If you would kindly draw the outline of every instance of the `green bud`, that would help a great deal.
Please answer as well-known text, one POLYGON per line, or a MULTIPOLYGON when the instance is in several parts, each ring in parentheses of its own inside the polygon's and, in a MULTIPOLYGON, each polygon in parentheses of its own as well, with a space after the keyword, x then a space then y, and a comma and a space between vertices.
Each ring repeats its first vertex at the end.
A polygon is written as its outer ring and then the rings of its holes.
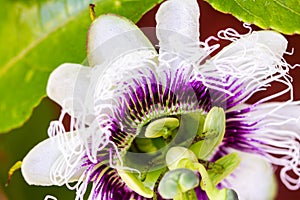
POLYGON ((170 135, 171 135, 173 130, 177 128, 178 128, 180 123, 178 119, 173 117, 168 117, 164 118, 158 119, 150 123, 146 128, 145 132, 145 136, 148 138, 153 138, 162 137, 166 138, 170 135))
POLYGON ((186 192, 198 186, 199 184, 199 179, 197 175, 192 171, 187 169, 181 168, 177 169, 167 172, 162 179, 159 184, 158 191, 161 196, 166 199, 172 199, 179 194, 182 193, 186 192))

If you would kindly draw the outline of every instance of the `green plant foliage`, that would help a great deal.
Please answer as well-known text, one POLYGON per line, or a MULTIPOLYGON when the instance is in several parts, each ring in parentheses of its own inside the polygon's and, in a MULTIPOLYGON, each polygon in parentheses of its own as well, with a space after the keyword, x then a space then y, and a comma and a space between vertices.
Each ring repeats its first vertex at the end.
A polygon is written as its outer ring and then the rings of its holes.
POLYGON ((52 187, 41 187, 28 185, 25 181, 20 170, 15 171, 11 178, 10 184, 6 187, 5 187, 8 177, 8 173, 11 166, 18 160, 22 160, 34 145, 47 138, 47 129, 51 120, 56 119, 59 114, 59 106, 55 104, 47 98, 44 98, 39 106, 34 111, 30 119, 22 128, 11 131, 10 134, 0 134, 0 161, 1 165, 0 170, 0 200, 43 200, 47 195, 51 195, 63 200, 71 200, 75 198, 75 191, 71 191, 64 187, 50 186, 52 187), (1 189, 5 197, 1 196, 1 189))
POLYGON ((252 23, 262 28, 270 28, 285 34, 289 34, 300 33, 300 0, 226 0, 228 1, 220 0, 204 0, 211 4, 216 10, 226 13, 230 13, 237 18, 243 22, 252 23))
POLYGON ((140 19, 142 15, 163 0, 136 0, 132 1, 124 0, 100 0, 96 1, 86 0, 61 0, 49 1, 45 0, 41 1, 34 0, 30 1, 19 1, 0 0, 1 9, 0 28, 0 89, 1 93, 0 104, 0 132, 7 132, 12 129, 20 126, 30 117, 33 108, 37 106, 45 95, 45 90, 49 74, 60 64, 67 62, 81 63, 86 56, 85 50, 86 40, 86 34, 91 22, 89 14, 89 4, 94 2, 96 15, 107 13, 115 13, 126 17, 136 22, 140 19))

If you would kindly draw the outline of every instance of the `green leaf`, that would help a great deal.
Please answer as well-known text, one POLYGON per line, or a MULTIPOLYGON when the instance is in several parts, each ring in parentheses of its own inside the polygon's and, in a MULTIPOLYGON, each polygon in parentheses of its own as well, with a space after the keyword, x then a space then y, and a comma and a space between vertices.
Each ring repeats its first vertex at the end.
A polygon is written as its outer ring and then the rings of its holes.
POLYGON ((226 13, 230 13, 237 18, 243 22, 252 23, 262 28, 270 28, 285 34, 289 34, 300 33, 300 1, 298 0, 247 0, 249 1, 241 0, 227 0, 225 3, 224 0, 205 0, 208 2, 217 10, 226 13))
POLYGON ((85 50, 86 36, 91 21, 89 15, 89 3, 94 3, 96 15, 107 13, 115 13, 126 17, 137 22, 143 14, 162 0, 137 0, 133 1, 123 0, 102 0, 94 1, 82 0, 28 1, 16 1, 0 0, 1 7, 0 32, 0 89, 1 93, 0 104, 0 132, 6 132, 12 129, 20 126, 30 117, 33 108, 37 106, 45 95, 47 80, 50 73, 59 65, 66 62, 81 63, 86 56, 85 50))
MULTIPOLYGON (((47 98, 44 98, 39 106, 34 111, 31 118, 29 120, 22 128, 11 131, 11 134, 0 134, 0 160, 1 164, 0 171, 0 200, 40 200, 44 199, 46 195, 50 194, 54 196, 59 200, 65 200, 75 199, 75 191, 69 190, 65 187, 50 186, 48 187, 40 187, 29 185, 24 179, 21 173, 21 170, 16 171, 12 177, 9 185, 5 188, 5 183, 7 182, 9 169, 18 160, 22 160, 25 156, 32 148, 35 145, 48 137, 46 130, 51 120, 55 119, 59 113, 59 106, 47 98), (5 198, 1 196, 1 188, 6 196, 5 198)), ((87 191, 90 191, 90 185, 89 187, 87 191)))

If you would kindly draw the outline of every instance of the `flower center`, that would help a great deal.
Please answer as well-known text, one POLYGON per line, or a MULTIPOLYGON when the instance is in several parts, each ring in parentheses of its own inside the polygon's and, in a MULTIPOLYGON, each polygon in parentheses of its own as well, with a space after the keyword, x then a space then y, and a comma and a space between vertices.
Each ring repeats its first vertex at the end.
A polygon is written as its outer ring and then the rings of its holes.
POLYGON ((152 120, 143 126, 139 131, 138 135, 134 138, 129 147, 123 159, 124 163, 129 167, 134 168, 142 172, 147 172, 155 170, 166 166, 165 160, 165 156, 168 150, 172 147, 176 146, 180 146, 188 148, 192 143, 197 135, 203 132, 203 124, 205 120, 206 114, 199 112, 194 112, 188 114, 174 115, 158 118, 152 120))
MULTIPOLYGON (((160 182, 165 175, 167 183, 170 179, 175 178, 174 187, 174 194, 190 191, 196 185, 188 186, 185 181, 181 181, 182 176, 178 176, 178 171, 171 172, 176 169, 181 165, 173 164, 177 158, 181 159, 183 155, 189 155, 183 159, 189 159, 191 167, 194 163, 199 164, 202 162, 208 163, 207 159, 216 147, 222 141, 225 131, 225 114, 223 108, 213 107, 211 106, 220 104, 210 96, 215 92, 209 89, 200 81, 193 78, 193 67, 189 65, 188 66, 175 68, 167 68, 161 71, 162 67, 152 68, 144 68, 133 73, 134 77, 130 76, 124 80, 120 80, 117 85, 113 100, 116 106, 112 108, 112 116, 109 117, 111 128, 110 139, 118 149, 117 155, 111 159, 118 165, 115 167, 119 175, 128 187, 140 195, 147 198, 155 198, 157 193, 164 194, 167 196, 173 194, 163 191, 158 193, 160 182), (174 148, 182 148, 190 153, 167 158, 168 152, 174 148), (166 176, 169 171, 171 175, 166 176), (176 183, 180 184, 175 187, 176 183)), ((193 172, 183 172, 188 177, 194 177, 195 180, 199 178, 197 174, 200 168, 187 167, 193 172)))
POLYGON ((161 178, 169 171, 176 170, 177 166, 177 162, 176 159, 180 158, 184 155, 193 162, 203 161, 223 139, 225 131, 225 114, 222 108, 213 107, 208 113, 198 112, 194 112, 178 115, 173 115, 157 118, 150 121, 141 128, 136 136, 131 142, 127 150, 122 155, 123 165, 130 169, 134 169, 140 172, 140 174, 125 170, 118 169, 118 172, 121 177, 126 183, 128 187, 145 197, 151 198, 156 192, 161 178), (178 148, 187 149, 190 153, 184 153, 181 155, 173 155, 174 149, 178 148))
POLYGON ((172 117, 163 117, 165 118, 156 119, 150 122, 143 127, 142 128, 140 133, 133 141, 130 148, 129 147, 129 151, 135 152, 150 153, 155 152, 159 149, 166 145, 176 134, 178 130, 180 122, 179 118, 175 116, 170 116, 172 117))

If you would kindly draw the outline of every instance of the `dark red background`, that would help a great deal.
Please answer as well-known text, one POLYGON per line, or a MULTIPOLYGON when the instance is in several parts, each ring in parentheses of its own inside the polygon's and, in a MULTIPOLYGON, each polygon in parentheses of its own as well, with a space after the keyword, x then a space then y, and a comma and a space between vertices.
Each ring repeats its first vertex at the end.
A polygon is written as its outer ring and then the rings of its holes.
MULTIPOLYGON (((200 7, 201 14, 200 21, 200 38, 202 42, 208 37, 212 35, 216 36, 218 31, 229 27, 233 28, 241 33, 245 33, 248 31, 243 27, 243 23, 229 14, 224 14, 213 9, 208 3, 201 0, 198 0, 200 7)), ((285 56, 285 59, 292 65, 300 62, 300 35, 290 35, 286 37, 289 43, 287 51, 291 52, 292 48, 294 48, 294 54, 291 56, 285 56)), ((278 183, 278 195, 276 200, 293 200, 300 199, 300 191, 291 191, 286 188, 279 180, 278 183)), ((157 6, 147 13, 138 23, 138 27, 155 27, 156 24, 155 19, 155 14, 159 6, 157 6)), ((294 78, 293 86, 294 84, 294 94, 295 100, 300 100, 300 87, 296 87, 300 85, 300 67, 290 71, 291 76, 294 78)), ((273 84, 271 88, 266 92, 260 93, 251 98, 250 103, 255 101, 277 90, 281 87, 279 84, 273 84)), ((287 100, 289 98, 286 96, 275 98, 276 102, 277 101, 287 100)), ((259 28, 253 25, 251 26, 254 30, 259 30, 259 28)), ((220 44, 223 46, 229 43, 223 42, 220 44)), ((276 172, 278 179, 278 169, 276 172)))

